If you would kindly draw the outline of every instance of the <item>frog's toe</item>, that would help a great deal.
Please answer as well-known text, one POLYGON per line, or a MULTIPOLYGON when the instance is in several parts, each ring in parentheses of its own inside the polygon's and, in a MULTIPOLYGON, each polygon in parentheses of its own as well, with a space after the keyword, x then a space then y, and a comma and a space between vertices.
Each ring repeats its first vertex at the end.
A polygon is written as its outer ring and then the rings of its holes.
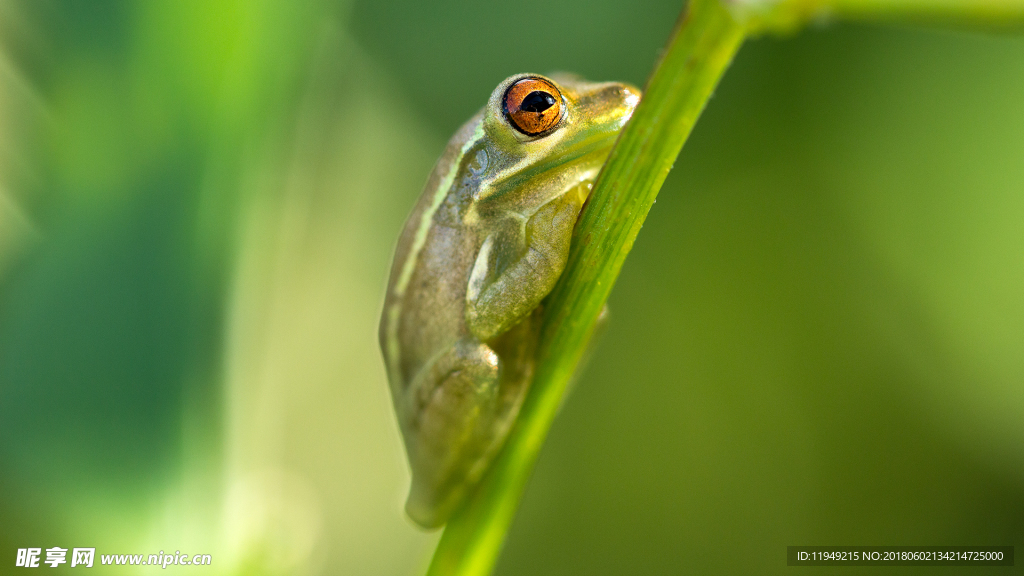
POLYGON ((435 487, 419 481, 414 477, 408 498, 405 507, 406 512, 413 521, 420 526, 427 529, 434 529, 442 527, 448 520, 463 496, 458 489, 448 490, 441 494, 435 487))

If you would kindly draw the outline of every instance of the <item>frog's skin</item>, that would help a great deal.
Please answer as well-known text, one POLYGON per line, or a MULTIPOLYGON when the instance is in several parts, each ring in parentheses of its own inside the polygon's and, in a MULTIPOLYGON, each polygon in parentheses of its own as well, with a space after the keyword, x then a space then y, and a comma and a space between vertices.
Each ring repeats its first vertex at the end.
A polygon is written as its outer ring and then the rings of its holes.
POLYGON ((533 372, 534 354, 541 314, 539 306, 564 269, 575 222, 615 138, 639 101, 639 90, 621 83, 589 83, 575 77, 526 74, 510 77, 496 87, 485 108, 456 132, 436 165, 400 237, 393 263, 379 333, 394 403, 414 477, 405 510, 414 521, 426 528, 442 526, 482 477, 504 442, 521 406, 533 372), (562 115, 556 126, 539 135, 529 136, 514 127, 506 113, 506 92, 524 77, 550 82, 561 94, 562 115))

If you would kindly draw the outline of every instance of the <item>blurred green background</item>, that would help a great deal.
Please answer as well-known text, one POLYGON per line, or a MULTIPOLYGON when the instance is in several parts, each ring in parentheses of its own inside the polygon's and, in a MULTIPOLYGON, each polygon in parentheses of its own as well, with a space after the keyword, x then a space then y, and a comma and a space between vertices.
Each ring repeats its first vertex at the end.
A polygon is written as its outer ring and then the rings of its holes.
MULTIPOLYGON (((0 564, 12 567, 17 547, 97 547, 97 553, 209 552, 214 566, 171 569, 218 574, 417 574, 423 571, 438 535, 417 530, 401 513, 408 474, 376 343, 376 321, 397 232, 450 133, 483 104, 495 84, 513 72, 565 70, 642 85, 681 8, 678 2, 543 2, 195 0, 149 2, 0 0, 0 564)), ((835 570, 785 567, 785 545, 1024 545, 1024 41, 1019 37, 904 27, 832 25, 747 43, 727 74, 670 176, 612 295, 610 329, 551 432, 500 561, 497 574, 826 574, 835 570)), ((130 567, 95 567, 96 574, 150 573, 130 567)), ((971 574, 1008 573, 1015 568, 974 569, 971 574)), ((897 567, 900 574, 942 571, 897 567)))

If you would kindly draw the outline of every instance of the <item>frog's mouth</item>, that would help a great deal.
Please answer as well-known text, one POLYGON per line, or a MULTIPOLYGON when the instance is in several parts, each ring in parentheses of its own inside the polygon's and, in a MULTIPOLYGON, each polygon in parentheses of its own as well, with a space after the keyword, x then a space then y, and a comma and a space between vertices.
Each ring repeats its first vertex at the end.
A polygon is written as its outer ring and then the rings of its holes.
POLYGON ((595 129, 588 130, 586 134, 563 143, 560 153, 551 155, 551 160, 556 163, 565 165, 590 157, 595 154, 602 154, 607 155, 610 151, 629 116, 625 115, 619 120, 602 125, 595 129))
POLYGON ((625 114, 618 122, 608 124, 596 130, 589 130, 585 136, 563 143, 558 153, 548 155, 544 159, 530 167, 529 171, 534 178, 551 170, 564 170, 571 167, 580 167, 589 165, 593 167, 593 174, 588 180, 595 179, 617 139, 622 127, 629 118, 629 114, 625 114))

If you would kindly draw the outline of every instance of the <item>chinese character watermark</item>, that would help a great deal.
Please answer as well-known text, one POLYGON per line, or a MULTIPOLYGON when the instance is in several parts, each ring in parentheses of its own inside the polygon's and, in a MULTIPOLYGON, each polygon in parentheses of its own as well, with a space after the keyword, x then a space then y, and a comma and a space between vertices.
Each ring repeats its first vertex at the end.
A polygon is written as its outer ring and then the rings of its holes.
MULTIPOLYGON (((43 548, 18 548, 15 567, 39 568, 43 548)), ((92 568, 95 556, 95 548, 74 548, 72 552, 70 566, 75 567, 80 566, 92 568)), ((45 550, 46 556, 43 562, 53 568, 68 562, 67 557, 68 549, 56 546, 45 550)))
POLYGON ((16 564, 17 567, 38 567, 42 548, 19 548, 17 553, 16 564))
POLYGON ((80 565, 85 565, 85 567, 92 567, 95 554, 95 548, 74 548, 72 554, 71 566, 74 567, 80 565))
POLYGON ((45 563, 50 564, 50 568, 55 568, 60 564, 66 563, 66 555, 68 550, 60 547, 54 547, 46 550, 47 556, 45 563))

